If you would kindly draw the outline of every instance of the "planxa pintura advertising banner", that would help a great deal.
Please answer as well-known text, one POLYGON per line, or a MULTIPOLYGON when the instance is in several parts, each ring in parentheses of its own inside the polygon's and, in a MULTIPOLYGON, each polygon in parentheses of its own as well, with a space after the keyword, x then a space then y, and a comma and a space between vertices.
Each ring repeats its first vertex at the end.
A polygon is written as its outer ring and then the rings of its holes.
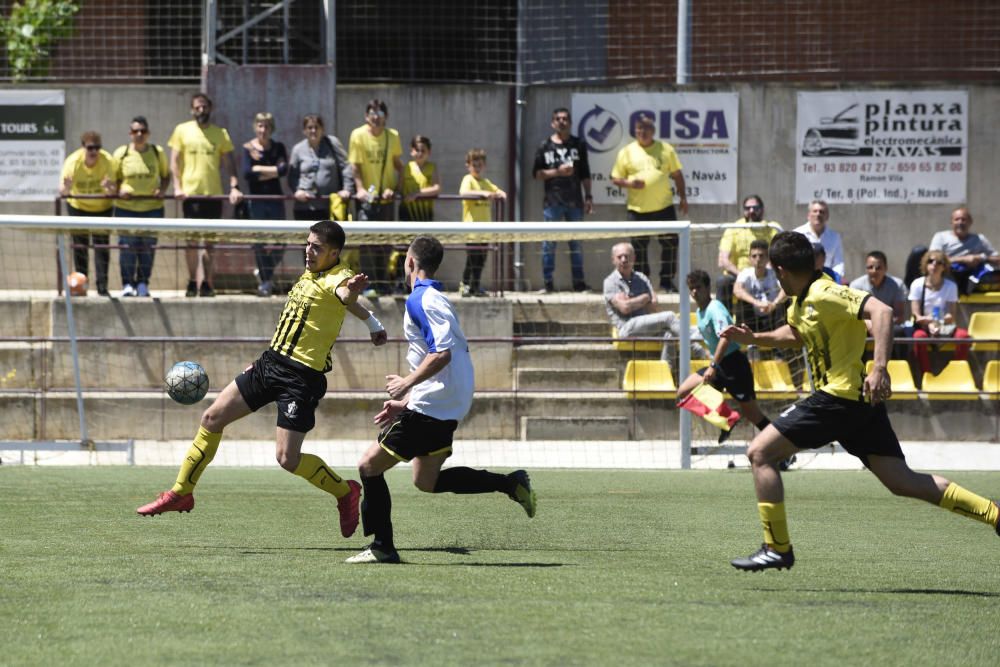
POLYGON ((802 205, 818 198, 833 203, 956 203, 965 201, 968 163, 968 91, 880 91, 799 92, 797 110, 796 201, 802 205))

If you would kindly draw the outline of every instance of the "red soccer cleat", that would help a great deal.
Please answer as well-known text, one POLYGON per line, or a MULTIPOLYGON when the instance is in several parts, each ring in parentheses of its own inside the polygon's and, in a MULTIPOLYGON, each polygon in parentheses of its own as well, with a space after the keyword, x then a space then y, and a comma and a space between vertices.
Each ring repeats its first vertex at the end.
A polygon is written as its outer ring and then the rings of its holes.
POLYGON ((350 488, 349 493, 337 500, 338 507, 340 518, 340 528, 343 537, 347 538, 353 535, 357 528, 359 521, 359 506, 361 494, 361 485, 356 481, 347 479, 347 483, 350 488))
POLYGON ((182 496, 177 494, 170 489, 159 494, 156 500, 146 505, 140 507, 136 510, 138 514, 146 516, 153 516, 171 511, 184 512, 190 512, 194 506, 194 498, 192 494, 182 496))

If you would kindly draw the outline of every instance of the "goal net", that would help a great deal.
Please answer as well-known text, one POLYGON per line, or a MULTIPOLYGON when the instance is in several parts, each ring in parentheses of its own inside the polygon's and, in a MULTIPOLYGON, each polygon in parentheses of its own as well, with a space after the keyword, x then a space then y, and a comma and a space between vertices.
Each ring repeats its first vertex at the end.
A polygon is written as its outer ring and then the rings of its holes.
MULTIPOLYGON (((688 326, 679 326, 665 342, 662 334, 619 338, 609 319, 601 284, 612 270, 611 247, 628 239, 650 239, 652 259, 660 235, 677 234, 677 283, 693 268, 705 268, 714 278, 718 242, 726 225, 692 225, 686 222, 634 223, 617 221, 578 223, 342 223, 349 237, 344 259, 359 268, 377 247, 389 280, 363 302, 387 327, 390 343, 374 348, 364 324, 349 315, 334 349, 329 388, 307 442, 333 465, 351 466, 377 433, 371 421, 385 399, 385 376, 405 372, 406 344, 402 337, 404 294, 393 294, 396 257, 417 234, 434 234, 447 248, 438 276, 458 311, 476 366, 476 395, 472 411, 459 429, 455 460, 472 464, 575 467, 684 467, 726 450, 716 446, 718 431, 675 407, 676 388, 689 372, 693 349, 696 365, 699 347, 688 326), (544 240, 555 244, 556 291, 538 295, 544 240), (481 285, 488 298, 461 297, 470 255, 483 254, 481 285), (590 292, 572 290, 570 241, 579 241, 590 292)), ((0 449, 1 462, 177 464, 196 430, 201 410, 268 346, 288 289, 304 270, 303 248, 309 222, 0 216, 0 254, 5 286, 0 295, 0 419, 6 425, 0 449), (204 401, 191 407, 175 403, 166 394, 163 375, 177 361, 198 361, 208 373, 212 387, 204 401), (154 259, 143 297, 123 294, 122 264, 135 264, 136 238, 156 239, 154 259), (214 297, 187 296, 190 253, 197 253, 196 283, 205 281, 204 255, 212 255, 214 297), (260 297, 260 252, 274 254, 272 295, 260 297)), ((273 460, 275 409, 270 406, 229 426, 217 462, 224 465, 270 465, 273 460)), ((676 312, 677 321, 690 323, 693 309, 685 291, 658 294, 659 309, 676 312)), ((753 432, 739 424, 726 447, 736 450, 753 432)), ((795 359, 786 360, 795 378, 795 359)))

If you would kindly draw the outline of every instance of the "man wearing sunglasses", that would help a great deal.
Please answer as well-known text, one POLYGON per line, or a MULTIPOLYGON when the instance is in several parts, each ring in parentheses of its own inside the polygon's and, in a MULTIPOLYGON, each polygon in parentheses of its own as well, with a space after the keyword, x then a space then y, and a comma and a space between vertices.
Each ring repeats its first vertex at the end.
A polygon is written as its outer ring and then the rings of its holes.
POLYGON ((767 222, 764 217, 764 201, 759 195, 753 194, 744 199, 742 207, 743 216, 733 223, 739 225, 757 224, 753 227, 734 227, 726 229, 720 241, 717 263, 722 272, 716 282, 716 299, 733 311, 733 286, 740 272, 751 266, 750 247, 755 240, 762 240, 769 243, 779 230, 773 226, 779 223, 767 222))
MULTIPOLYGON (((113 179, 114 169, 112 155, 103 149, 101 135, 93 130, 81 134, 81 147, 66 157, 61 174, 60 196, 65 197, 69 216, 111 216, 112 198, 90 198, 95 196, 114 195, 116 191, 113 179), (89 198, 74 198, 73 195, 85 195, 89 198)), ((87 276, 89 264, 89 248, 92 244, 95 248, 96 289, 100 296, 108 296, 109 234, 83 232, 72 234, 75 271, 87 276)))

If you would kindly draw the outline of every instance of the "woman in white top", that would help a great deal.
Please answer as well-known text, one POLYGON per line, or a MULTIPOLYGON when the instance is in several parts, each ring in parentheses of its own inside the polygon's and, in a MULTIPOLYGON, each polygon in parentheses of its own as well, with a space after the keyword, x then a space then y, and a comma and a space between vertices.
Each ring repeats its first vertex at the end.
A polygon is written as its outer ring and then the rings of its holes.
MULTIPOLYGON (((914 319, 914 338, 934 338, 943 337, 968 338, 968 331, 955 327, 955 317, 958 298, 957 284, 946 276, 949 271, 949 262, 943 251, 933 250, 925 253, 921 261, 921 268, 923 276, 914 280, 910 287, 909 298, 914 319)), ((928 344, 914 343, 914 350, 921 372, 930 372, 930 366, 928 344)), ((955 351, 955 359, 963 360, 968 356, 968 345, 957 345, 955 351)))

